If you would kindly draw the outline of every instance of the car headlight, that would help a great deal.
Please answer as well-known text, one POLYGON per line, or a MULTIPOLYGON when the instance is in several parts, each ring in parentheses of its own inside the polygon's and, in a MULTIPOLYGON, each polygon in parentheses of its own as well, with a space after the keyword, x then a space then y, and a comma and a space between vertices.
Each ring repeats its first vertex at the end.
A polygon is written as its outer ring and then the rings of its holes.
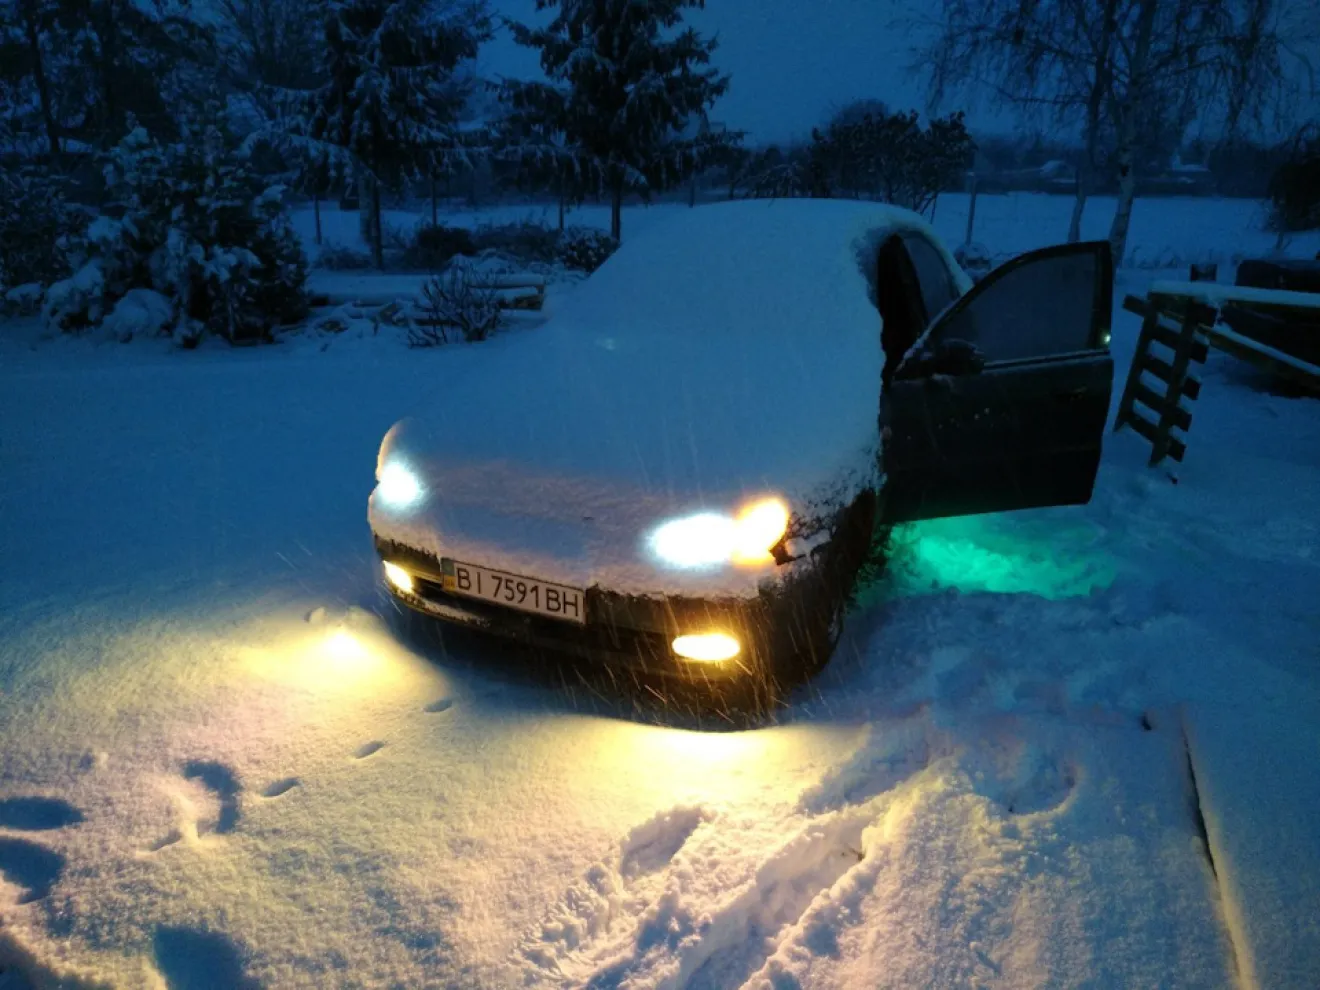
POLYGON ((767 499, 750 505, 734 516, 717 513, 700 513, 664 522, 650 533, 648 543, 652 555, 663 564, 680 568, 702 569, 732 563, 748 566, 760 565, 773 560, 772 549, 783 540, 789 521, 789 511, 783 503, 775 499, 767 499))
POLYGON ((394 508, 407 508, 420 500, 423 494, 423 487, 421 481, 415 473, 399 461, 389 461, 379 471, 377 491, 378 497, 386 506, 394 508))

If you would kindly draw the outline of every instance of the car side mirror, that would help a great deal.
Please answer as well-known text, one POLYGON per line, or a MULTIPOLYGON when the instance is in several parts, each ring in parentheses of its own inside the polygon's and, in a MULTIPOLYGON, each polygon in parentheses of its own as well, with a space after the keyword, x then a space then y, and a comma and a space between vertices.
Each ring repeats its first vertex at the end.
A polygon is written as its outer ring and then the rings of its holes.
POLYGON ((923 378, 939 375, 959 376, 981 373, 985 364, 985 357, 970 341, 954 338, 933 342, 908 357, 900 370, 902 378, 923 378))

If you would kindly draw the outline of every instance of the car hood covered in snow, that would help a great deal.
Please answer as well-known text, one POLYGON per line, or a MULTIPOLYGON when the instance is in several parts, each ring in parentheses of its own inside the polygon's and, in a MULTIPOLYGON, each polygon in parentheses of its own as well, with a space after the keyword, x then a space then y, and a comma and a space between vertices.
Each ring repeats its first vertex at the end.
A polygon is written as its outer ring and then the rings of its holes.
POLYGON ((377 534, 430 551, 576 584, 658 593, 676 589, 745 590, 765 575, 686 575, 669 588, 639 551, 647 530, 667 518, 699 510, 730 511, 758 496, 778 495, 801 514, 844 501, 875 481, 878 459, 878 401, 883 355, 871 273, 880 239, 896 228, 925 227, 914 213, 882 205, 823 201, 749 201, 698 208, 640 233, 550 313, 545 327, 475 347, 444 363, 432 404, 395 427, 382 449, 382 463, 396 458, 425 479, 427 498, 406 512, 388 511, 373 498, 372 525, 377 534))

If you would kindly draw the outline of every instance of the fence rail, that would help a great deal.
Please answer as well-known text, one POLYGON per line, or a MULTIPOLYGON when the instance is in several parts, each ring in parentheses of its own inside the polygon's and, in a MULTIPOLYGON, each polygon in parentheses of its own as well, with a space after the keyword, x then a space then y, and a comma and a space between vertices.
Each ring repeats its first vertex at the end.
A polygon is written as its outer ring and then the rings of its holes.
POLYGON ((1203 386, 1191 366, 1204 364, 1212 347, 1320 394, 1320 366, 1225 327, 1220 321, 1222 312, 1234 313, 1241 307, 1315 319, 1320 316, 1320 296, 1302 293, 1283 293, 1203 283, 1169 283, 1154 283, 1145 298, 1127 294, 1122 307, 1143 318, 1142 329, 1115 420, 1114 431, 1129 427, 1152 444, 1151 467, 1170 457, 1181 463, 1186 453, 1186 437, 1192 422, 1192 410, 1186 405, 1199 397, 1203 386), (1166 351, 1167 358, 1151 349, 1156 346, 1166 351))
POLYGON ((1208 354, 1208 345, 1202 334, 1203 327, 1214 322, 1216 311, 1200 302, 1152 296, 1147 300, 1128 294, 1123 303, 1125 309, 1143 317, 1143 326, 1115 421, 1115 431, 1128 426, 1152 444, 1150 463, 1153 467, 1168 456, 1181 463, 1186 453, 1185 435, 1190 429, 1193 414, 1183 401, 1194 401, 1200 395, 1201 381, 1189 370, 1192 363, 1203 364, 1208 354), (1151 351, 1153 343, 1169 349, 1170 357, 1166 359, 1151 351), (1162 390, 1143 381, 1142 375, 1147 373, 1162 384, 1162 390), (1169 319, 1181 321, 1170 325, 1169 319))

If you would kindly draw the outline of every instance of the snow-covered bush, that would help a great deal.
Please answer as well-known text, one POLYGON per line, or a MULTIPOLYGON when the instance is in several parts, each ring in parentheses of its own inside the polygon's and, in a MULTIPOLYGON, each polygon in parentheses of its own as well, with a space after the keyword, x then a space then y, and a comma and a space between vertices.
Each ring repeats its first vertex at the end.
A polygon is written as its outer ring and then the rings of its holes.
POLYGON ((44 286, 38 282, 29 282, 8 289, 0 299, 0 315, 28 315, 39 311, 44 295, 44 286))
POLYGON ((478 252, 492 251, 522 261, 551 263, 558 259, 559 232, 531 219, 519 222, 495 225, 480 225, 473 233, 473 241, 478 252))
POLYGON ((143 288, 130 289, 115 305, 113 309, 102 321, 101 328, 108 336, 120 341, 128 341, 134 337, 155 336, 170 332, 176 319, 175 307, 171 300, 155 290, 143 288))
POLYGON ((958 246, 954 251, 955 260, 974 281, 980 281, 994 268, 994 262, 990 249, 980 242, 970 242, 958 246))
POLYGON ((86 256, 76 276, 53 287, 47 302, 48 319, 63 330, 97 324, 132 288, 151 289, 173 301, 180 335, 191 338, 206 330, 232 341, 266 338, 275 325, 296 321, 306 315, 306 258, 284 210, 280 187, 266 187, 242 158, 227 149, 221 134, 215 128, 174 145, 157 144, 140 128, 128 135, 113 152, 105 171, 110 200, 105 213, 86 228, 86 256))
POLYGON ((0 169, 0 294, 15 287, 31 283, 49 284, 70 274, 72 270, 70 259, 76 234, 87 224, 87 215, 82 209, 67 204, 59 181, 41 171, 0 169))
POLYGON ((618 248, 618 242, 603 231, 591 228, 569 228, 561 235, 559 246, 559 255, 568 268, 590 273, 596 271, 618 248))
POLYGON ((68 278, 54 283, 47 292, 43 308, 43 315, 50 326, 63 331, 77 331, 99 323, 105 314, 106 292, 106 283, 103 265, 99 260, 91 260, 81 266, 79 270, 68 278))
POLYGON ((373 267, 372 259, 367 252, 340 245, 328 245, 321 250, 317 257, 317 267, 333 271, 364 270, 373 267))
POLYGON ((403 250, 403 262, 407 267, 437 270, 445 266, 456 256, 472 256, 478 252, 471 232, 464 228, 427 224, 420 225, 403 250))
POLYGON ((457 331, 467 343, 485 340, 498 327, 501 317, 498 299, 494 292, 480 287, 473 272, 467 265, 455 264, 443 273, 431 278, 424 284, 419 307, 422 317, 409 330, 409 344, 415 347, 426 347, 449 343, 449 331, 457 331))

